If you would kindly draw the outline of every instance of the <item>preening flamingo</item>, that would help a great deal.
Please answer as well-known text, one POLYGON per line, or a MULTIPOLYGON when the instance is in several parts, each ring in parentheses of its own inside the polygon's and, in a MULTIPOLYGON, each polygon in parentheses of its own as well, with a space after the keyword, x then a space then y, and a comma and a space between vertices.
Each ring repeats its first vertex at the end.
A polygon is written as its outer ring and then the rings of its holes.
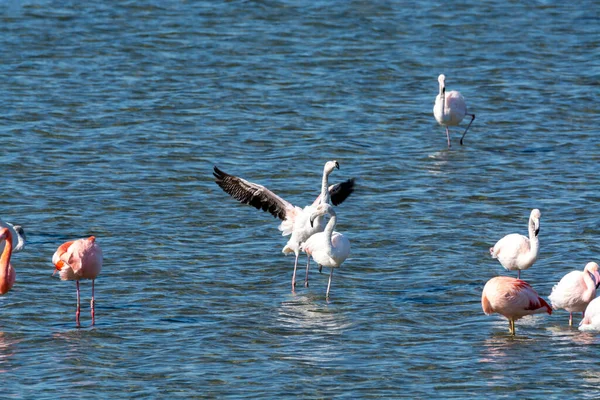
MULTIPOLYGON (((25 247, 26 236, 23 228, 19 225, 14 225, 0 220, 0 229, 5 228, 9 229, 12 237, 12 241, 13 247, 12 251, 17 252, 21 251, 25 247)), ((3 244, 3 240, 0 240, 0 248, 3 244)))
POLYGON ((452 147, 451 146, 449 134, 449 126, 458 126, 465 116, 466 115, 471 116, 471 120, 464 132, 460 140, 462 146, 464 137, 475 118, 475 114, 471 114, 467 113, 467 107, 464 99, 460 92, 454 91, 446 92, 445 83, 445 75, 441 74, 438 78, 439 86, 439 94, 436 96, 435 103, 433 110, 434 117, 439 124, 446 127, 448 148, 452 147))
POLYGON ((311 222, 317 218, 329 214, 330 218, 323 232, 319 232, 314 234, 303 243, 302 248, 318 264, 322 266, 331 268, 326 295, 328 299, 334 269, 342 264, 348 256, 350 252, 350 241, 342 234, 334 231, 337 221, 337 217, 335 212, 329 204, 324 203, 319 205, 310 217, 311 222))
POLYGON ((585 310, 585 314, 579 326, 579 330, 584 331, 600 330, 600 297, 597 297, 588 304, 585 310))
POLYGON ((66 242, 59 247, 52 257, 52 261, 55 266, 55 272, 58 271, 61 280, 75 280, 77 289, 77 299, 76 322, 78 328, 80 325, 80 294, 79 281, 82 279, 92 279, 92 289, 91 310, 92 326, 95 322, 95 309, 94 286, 95 280, 101 269, 103 260, 103 253, 94 236, 90 236, 89 238, 66 242))
POLYGON ((16 273, 10 262, 11 257, 13 250, 13 238, 10 229, 4 227, 0 229, 0 242, 4 242, 4 249, 0 258, 0 294, 6 294, 12 287, 16 279, 16 273))
POLYGON ((537 258, 539 250, 539 241, 538 236, 540 228, 540 224, 541 212, 537 209, 533 209, 531 212, 528 225, 529 229, 529 238, 519 234, 510 234, 505 236, 496 243, 490 250, 491 257, 497 259, 505 269, 510 271, 514 270, 518 270, 518 277, 520 280, 520 271, 527 269, 533 265, 537 258))
POLYGON ((552 310, 545 300, 538 296, 537 292, 526 282, 515 278, 503 276, 499 276, 489 280, 484 287, 481 300, 483 310, 486 315, 490 315, 495 312, 501 314, 509 320, 509 328, 511 335, 515 335, 515 328, 514 321, 528 315, 546 312, 551 315, 552 310))
MULTIPOLYGON (((263 186, 223 172, 215 166, 213 173, 216 179, 216 183, 227 193, 242 203, 251 205, 258 209, 269 212, 282 220, 279 229, 284 236, 292 235, 281 252, 285 254, 295 253, 294 272, 292 278, 292 291, 296 283, 296 273, 301 244, 315 233, 323 231, 325 225, 323 217, 319 217, 311 227, 309 218, 319 204, 331 202, 334 206, 340 204, 354 191, 354 178, 328 187, 328 177, 335 167, 339 169, 339 163, 335 161, 328 161, 324 167, 322 180, 321 193, 312 204, 303 208, 293 205, 280 197, 263 186)), ((304 286, 308 286, 308 268, 311 257, 307 257, 307 272, 304 286)))
POLYGON ((564 309, 570 313, 569 320, 569 326, 572 326, 573 312, 581 312, 585 315, 587 306, 596 296, 596 291, 600 283, 600 276, 598 263, 593 262, 589 262, 585 267, 583 271, 572 271, 565 275, 553 288, 549 298, 554 310, 564 309))

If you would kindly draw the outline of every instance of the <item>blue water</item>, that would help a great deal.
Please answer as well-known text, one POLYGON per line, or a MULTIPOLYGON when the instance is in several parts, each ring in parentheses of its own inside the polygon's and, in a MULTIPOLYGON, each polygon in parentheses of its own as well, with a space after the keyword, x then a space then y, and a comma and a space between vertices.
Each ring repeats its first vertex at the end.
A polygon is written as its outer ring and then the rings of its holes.
POLYGON ((0 131, 3 192, 0 201, 1 219, 25 226, 28 247, 12 259, 18 278, 12 291, 0 298, 0 366, 3 398, 188 398, 192 397, 321 398, 598 398, 600 337, 568 327, 566 311, 518 320, 516 338, 509 337, 506 319, 482 314, 480 298, 484 282, 496 275, 508 275, 487 249, 506 233, 525 233, 530 209, 541 209, 540 255, 535 265, 521 275, 545 298, 563 274, 598 259, 600 231, 599 180, 600 28, 597 1, 570 3, 556 1, 460 3, 365 1, 275 1, 187 2, 146 0, 139 2, 5 2, 0 5, 0 131), (309 204, 319 192, 322 165, 333 158, 341 164, 330 180, 358 179, 355 193, 338 210, 338 227, 352 242, 352 254, 334 276, 330 301, 325 300, 328 271, 311 270, 311 287, 289 291, 294 258, 280 254, 285 243, 272 216, 236 202, 213 183, 212 166, 262 184, 298 206, 309 204), (105 253, 104 267, 96 283, 96 327, 89 328, 90 282, 82 282, 82 329, 75 328, 75 284, 52 277, 52 254, 61 242, 94 234, 105 253), (448 90, 460 90, 476 118, 461 147, 458 142, 462 128, 451 128, 452 150, 447 149, 444 130, 431 115, 440 72, 446 74, 448 90))

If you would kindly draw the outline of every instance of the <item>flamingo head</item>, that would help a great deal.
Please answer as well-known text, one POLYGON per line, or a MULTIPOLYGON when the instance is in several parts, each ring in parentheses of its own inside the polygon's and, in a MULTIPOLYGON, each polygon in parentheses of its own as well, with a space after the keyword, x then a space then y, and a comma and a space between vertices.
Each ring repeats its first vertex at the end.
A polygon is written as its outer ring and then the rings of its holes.
POLYGON ((439 85, 440 89, 440 93, 445 93, 445 76, 444 74, 440 74, 438 78, 439 85))
POLYGON ((530 215, 530 224, 535 234, 535 236, 538 236, 540 229, 540 225, 541 213, 539 209, 533 209, 530 215))
POLYGON ((331 161, 329 161, 325 164, 324 171, 328 176, 335 168, 339 169, 339 163, 335 160, 331 161))
POLYGON ((316 218, 320 216, 322 216, 326 214, 335 214, 331 205, 327 203, 322 203, 317 206, 316 210, 312 213, 310 217, 310 221, 311 227, 313 227, 313 223, 316 218))
POLYGON ((594 262, 590 262, 585 266, 584 271, 586 272, 593 278, 597 289, 600 285, 600 278, 599 265, 594 262))

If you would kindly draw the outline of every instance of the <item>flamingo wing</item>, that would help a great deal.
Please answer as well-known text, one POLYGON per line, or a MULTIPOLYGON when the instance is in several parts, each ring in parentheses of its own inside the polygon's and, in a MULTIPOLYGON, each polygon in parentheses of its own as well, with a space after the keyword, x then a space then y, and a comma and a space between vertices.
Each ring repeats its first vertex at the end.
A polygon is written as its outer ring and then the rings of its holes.
POLYGON ((227 193, 242 203, 251 205, 257 209, 261 209, 270 213, 275 217, 285 221, 288 210, 293 209, 293 205, 261 185, 250 182, 243 179, 226 173, 215 166, 212 174, 216 177, 215 182, 227 193))
MULTIPOLYGON (((338 183, 334 185, 330 185, 328 189, 330 194, 331 202, 335 207, 340 204, 344 201, 353 193, 354 189, 355 179, 351 178, 343 182, 338 183)), ((321 198, 320 194, 313 203, 312 205, 316 206, 320 204, 321 198)))

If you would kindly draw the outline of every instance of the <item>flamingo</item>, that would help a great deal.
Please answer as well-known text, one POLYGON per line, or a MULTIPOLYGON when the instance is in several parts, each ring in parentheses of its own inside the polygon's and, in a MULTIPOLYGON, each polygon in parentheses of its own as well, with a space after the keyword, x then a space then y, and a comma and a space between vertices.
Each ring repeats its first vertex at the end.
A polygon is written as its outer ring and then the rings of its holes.
POLYGON ((52 261, 55 267, 55 274, 58 270, 61 280, 76 280, 77 296, 76 323, 78 328, 80 325, 80 294, 79 281, 82 279, 92 279, 92 285, 91 311, 92 325, 95 323, 95 309, 94 286, 95 280, 101 269, 103 260, 103 256, 102 251, 93 235, 86 239, 80 239, 64 243, 58 247, 52 258, 52 261))
POLYGON ((13 251, 13 239, 11 231, 9 228, 4 227, 0 229, 0 242, 5 241, 4 249, 0 258, 0 294, 6 294, 12 287, 16 279, 16 273, 13 267, 10 263, 11 256, 13 251))
POLYGON ((598 263, 590 262, 585 266, 583 271, 572 271, 565 275, 553 288, 549 298, 554 310, 563 309, 570 312, 569 321, 569 326, 572 326, 573 312, 582 312, 584 317, 587 305, 596 297, 596 291, 600 283, 600 276, 598 263))
POLYGON ((540 228, 540 224, 541 212, 537 209, 533 209, 530 215, 528 227, 529 231, 529 238, 519 234, 510 234, 505 236, 501 239, 489 250, 492 258, 498 259, 502 266, 508 271, 518 270, 518 279, 520 279, 520 271, 527 269, 533 265, 537 258, 539 250, 539 241, 538 236, 540 228))
MULTIPOLYGON (((26 236, 23 228, 19 225, 14 225, 0 220, 0 228, 6 228, 10 230, 12 243, 13 247, 12 251, 17 252, 21 251, 25 247, 26 236)), ((3 240, 0 240, 0 246, 2 246, 3 240)))
POLYGON ((463 119, 467 115, 471 116, 471 120, 464 132, 460 140, 462 146, 464 137, 475 118, 475 114, 467 113, 467 107, 464 99, 460 92, 454 91, 446 92, 445 87, 445 74, 440 74, 438 78, 439 86, 439 94, 436 96, 435 103, 433 110, 434 117, 439 124, 446 127, 446 131, 448 148, 451 148, 449 133, 449 126, 458 126, 463 119))
POLYGON ((489 280, 484 287, 481 300, 483 310, 486 315, 490 315, 495 312, 501 314, 509 320, 509 328, 511 335, 515 336, 515 328, 514 321, 528 315, 546 312, 551 315, 552 310, 545 300, 538 296, 537 292, 526 282, 522 280, 504 276, 499 276, 489 280))
MULTIPOLYGON (((283 236, 292 235, 282 250, 285 255, 295 253, 295 261, 292 279, 292 292, 296 284, 296 274, 301 244, 315 233, 323 231, 325 225, 323 217, 319 217, 314 225, 310 224, 309 218, 319 204, 332 202, 336 206, 342 203, 354 190, 354 178, 328 187, 328 177, 335 168, 339 169, 339 163, 335 160, 326 162, 323 172, 321 192, 312 204, 303 208, 291 204, 263 186, 226 173, 215 166, 213 173, 216 179, 216 183, 227 193, 242 203, 251 205, 258 209, 269 212, 274 216, 282 220, 279 228, 283 236)), ((305 283, 308 287, 308 275, 310 260, 308 255, 305 283)))
POLYGON ((337 221, 336 213, 330 205, 326 203, 321 203, 316 209, 310 217, 311 224, 317 218, 328 214, 330 218, 323 232, 319 232, 314 234, 303 243, 302 248, 319 265, 331 268, 326 294, 328 299, 334 268, 341 266, 350 253, 350 242, 343 234, 334 231, 337 221))
POLYGON ((597 297, 590 302, 587 306, 585 310, 585 315, 581 322, 580 321, 579 330, 583 331, 600 330, 600 297, 597 297))

